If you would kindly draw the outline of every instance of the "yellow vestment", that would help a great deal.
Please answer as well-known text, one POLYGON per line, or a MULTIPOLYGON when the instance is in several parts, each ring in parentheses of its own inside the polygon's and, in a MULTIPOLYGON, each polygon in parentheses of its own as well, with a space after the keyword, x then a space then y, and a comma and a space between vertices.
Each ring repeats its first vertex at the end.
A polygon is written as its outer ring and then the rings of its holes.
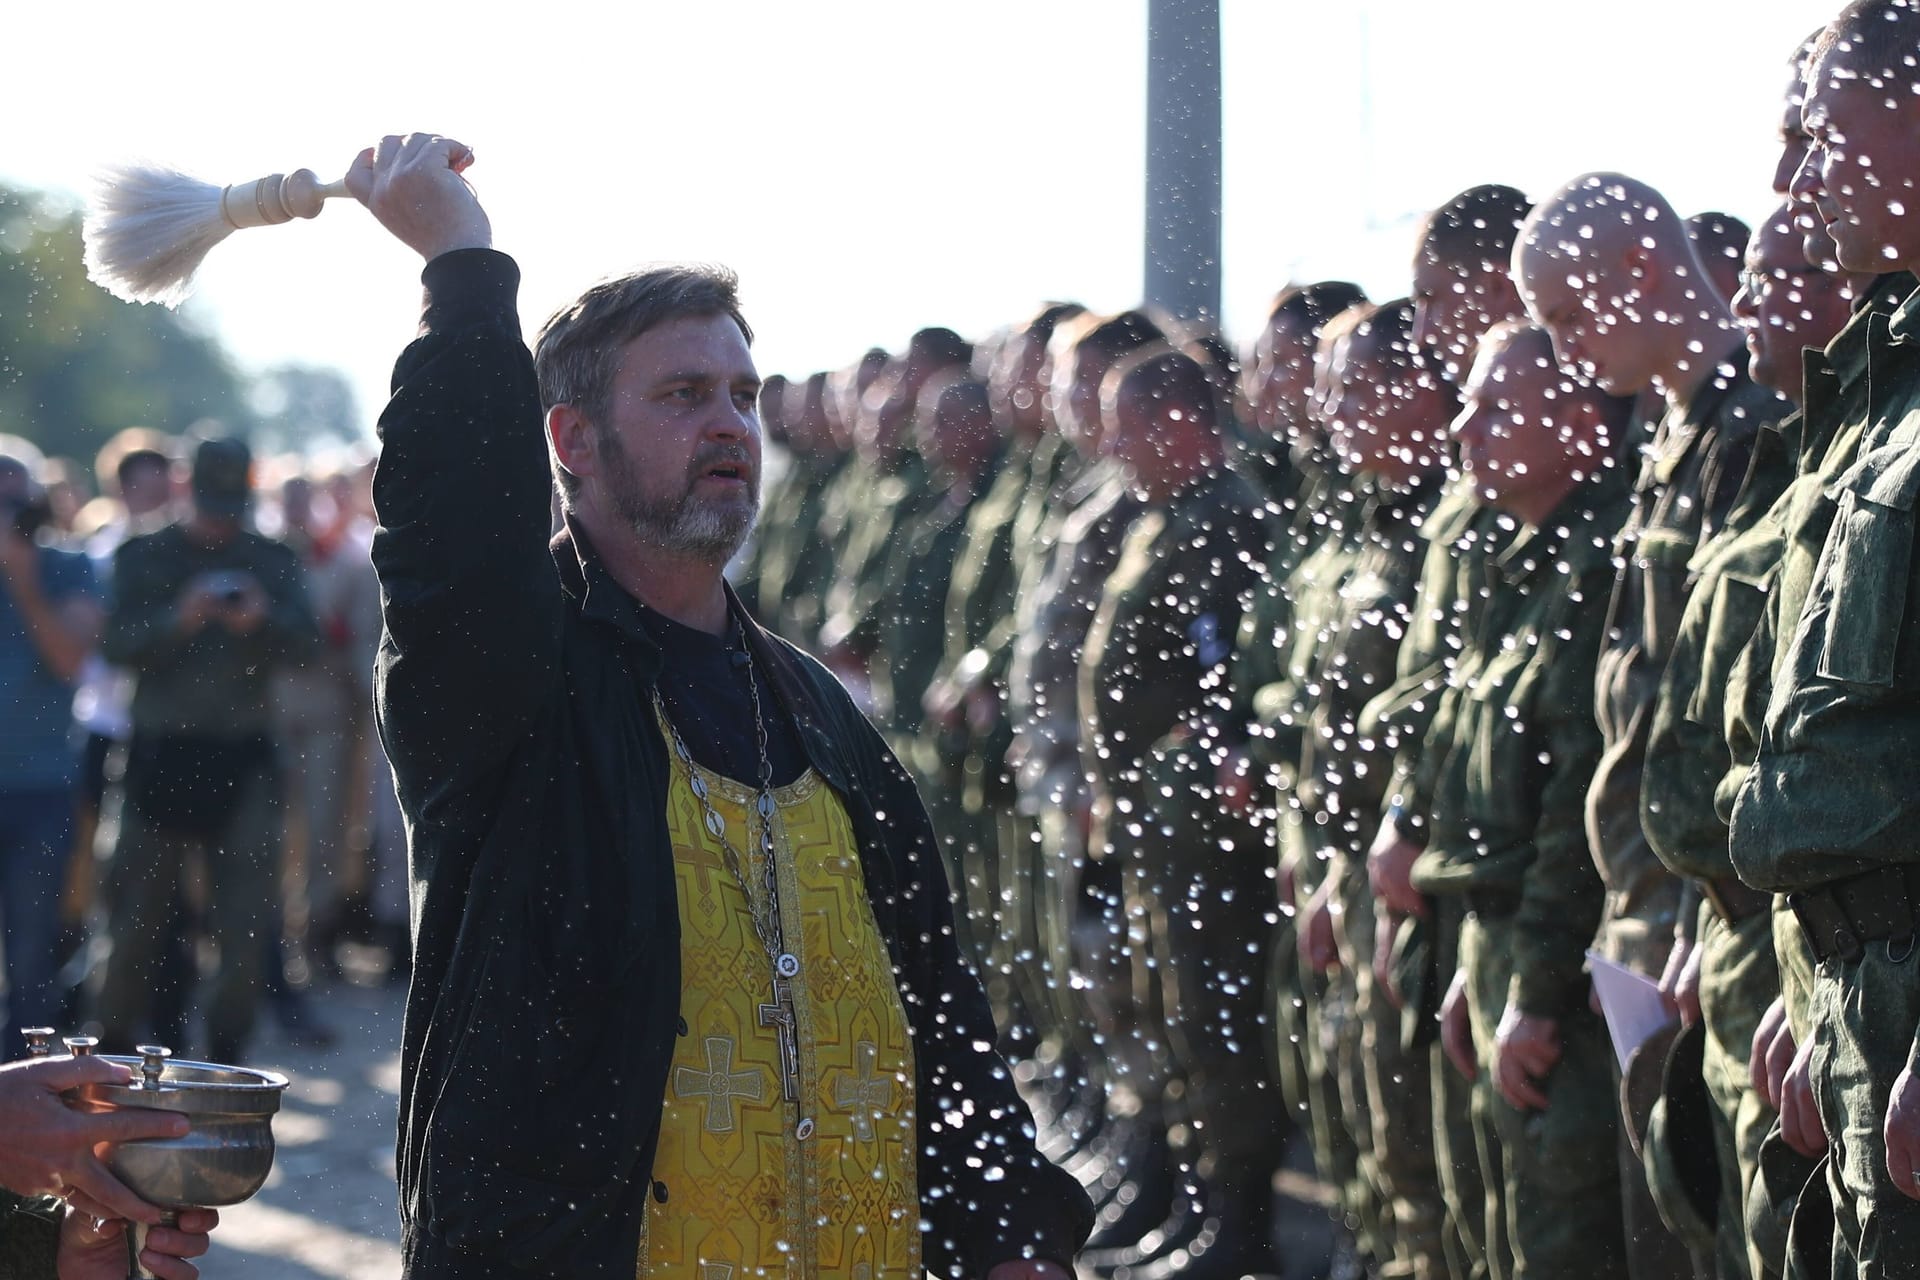
MULTIPOLYGON (((753 927, 749 903, 677 755, 672 753, 667 822, 673 846, 681 931, 683 1029, 670 1070, 637 1270, 638 1277, 876 1280, 920 1277, 920 1213, 916 1178, 913 1047, 887 948, 869 907, 852 828, 837 795, 813 771, 774 793, 778 894, 787 949, 801 961, 791 987, 798 1030, 800 1101, 784 1100, 779 1039, 760 1012, 772 999, 772 963, 753 927)), ((701 775, 761 910, 765 874, 752 788, 701 769, 701 775)))

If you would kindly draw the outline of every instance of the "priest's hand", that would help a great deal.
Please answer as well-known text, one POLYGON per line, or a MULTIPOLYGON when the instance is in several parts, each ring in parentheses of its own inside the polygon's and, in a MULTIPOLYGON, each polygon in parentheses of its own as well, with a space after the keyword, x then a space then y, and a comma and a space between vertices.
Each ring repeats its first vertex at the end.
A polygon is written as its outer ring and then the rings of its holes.
POLYGON ((1023 1260, 998 1264, 988 1274, 987 1280, 1072 1280, 1071 1274, 1057 1264, 1045 1261, 1023 1260))
POLYGON ((456 141, 429 133, 413 133, 403 136, 389 135, 359 155, 345 177, 348 188, 395 237, 430 261, 457 249, 491 247, 490 220, 462 175, 475 159, 471 149, 456 141))

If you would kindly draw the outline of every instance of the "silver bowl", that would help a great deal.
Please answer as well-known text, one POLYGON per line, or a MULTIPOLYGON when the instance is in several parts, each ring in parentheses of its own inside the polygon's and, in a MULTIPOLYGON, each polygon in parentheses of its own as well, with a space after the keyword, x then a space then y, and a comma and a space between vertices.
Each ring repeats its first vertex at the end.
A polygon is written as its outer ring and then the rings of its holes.
POLYGON ((191 1128, 182 1138, 122 1142, 110 1148, 108 1166, 136 1195, 163 1210, 228 1206, 248 1199, 263 1185, 271 1169, 275 1150, 271 1124, 289 1080, 274 1072, 189 1061, 165 1061, 157 1080, 142 1071, 154 1061, 150 1055, 140 1058, 107 1056, 134 1069, 136 1079, 128 1085, 87 1085, 71 1090, 68 1096, 87 1109, 135 1107, 181 1112, 189 1117, 191 1128))

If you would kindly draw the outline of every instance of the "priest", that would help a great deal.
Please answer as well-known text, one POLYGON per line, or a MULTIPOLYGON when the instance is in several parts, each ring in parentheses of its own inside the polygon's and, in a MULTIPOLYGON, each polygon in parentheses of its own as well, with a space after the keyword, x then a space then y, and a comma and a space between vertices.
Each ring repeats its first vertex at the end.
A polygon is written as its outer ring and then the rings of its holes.
POLYGON ((1077 1184, 1036 1152, 1032 1120, 999 1056, 981 987, 956 952, 946 884, 926 812, 902 768, 831 676, 750 618, 721 575, 754 524, 760 481, 759 381, 731 275, 717 268, 663 267, 599 283, 548 321, 531 356, 520 337, 514 261, 492 249, 489 219, 461 175, 473 155, 450 138, 390 136, 358 158, 348 183, 386 228, 426 259, 423 325, 397 364, 375 490, 385 631, 378 671, 378 712, 409 834, 415 969, 403 1034, 398 1167, 407 1275, 414 1280, 513 1274, 587 1280, 658 1276, 1065 1278, 1091 1215, 1077 1184), (560 530, 549 539, 552 486, 559 488, 560 530))

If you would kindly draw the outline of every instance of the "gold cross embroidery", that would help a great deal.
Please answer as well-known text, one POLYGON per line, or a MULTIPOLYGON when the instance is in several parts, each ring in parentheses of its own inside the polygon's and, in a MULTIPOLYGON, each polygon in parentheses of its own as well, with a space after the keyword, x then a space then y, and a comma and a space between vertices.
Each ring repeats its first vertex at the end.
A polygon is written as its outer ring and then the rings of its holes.
POLYGON ((706 1037, 707 1067, 704 1071, 684 1066, 676 1069, 674 1088, 677 1095, 683 1098, 702 1098, 706 1100, 704 1127, 708 1133, 729 1133, 735 1130, 737 1119, 737 1099, 744 1098, 758 1103, 764 1097, 764 1079, 758 1070, 732 1071, 735 1053, 733 1042, 726 1037, 706 1037))
POLYGON ((675 857, 687 863, 694 870, 700 893, 703 897, 711 899, 714 893, 714 880, 717 875, 731 879, 731 875, 718 852, 701 842, 695 841, 675 848, 675 857))
POLYGON ((894 1080, 875 1074, 878 1053, 877 1044, 861 1040, 857 1045, 857 1070, 844 1074, 835 1082, 833 1092, 835 1106, 850 1112, 854 1136, 857 1142, 872 1143, 876 1136, 873 1121, 875 1113, 887 1109, 892 1104, 894 1080))

